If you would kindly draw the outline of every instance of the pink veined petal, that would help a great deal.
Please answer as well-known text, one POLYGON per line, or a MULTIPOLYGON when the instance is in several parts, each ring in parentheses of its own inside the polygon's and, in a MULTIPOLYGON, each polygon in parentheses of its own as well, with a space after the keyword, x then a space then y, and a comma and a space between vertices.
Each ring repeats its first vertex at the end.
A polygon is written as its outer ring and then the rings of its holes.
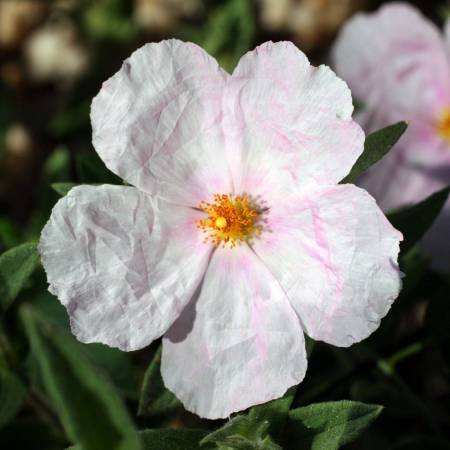
MULTIPOLYGON (((421 136, 413 130, 406 142, 401 141, 399 145, 358 180, 358 184, 368 190, 377 200, 381 208, 386 211, 411 205, 423 200, 435 192, 447 186, 450 182, 450 157, 449 144, 438 137, 434 135, 421 136)), ((430 259, 433 267, 437 270, 448 272, 450 268, 450 244, 447 238, 450 222, 450 202, 447 203, 422 240, 421 245, 424 252, 430 259)))
POLYGON ((374 201, 366 192, 352 185, 339 185, 331 187, 322 187, 304 197, 294 196, 287 198, 276 207, 271 209, 267 216, 268 232, 263 232, 260 238, 254 241, 253 248, 280 283, 297 313, 306 333, 313 338, 338 346, 348 346, 365 338, 378 328, 381 318, 385 316, 401 287, 400 275, 397 263, 401 234, 392 227, 374 201))
MULTIPOLYGON (((365 105, 365 110, 358 116, 366 131, 372 131, 399 120, 409 120, 409 128, 399 143, 384 159, 372 167, 358 182, 374 196, 384 210, 392 209, 419 202, 450 182, 450 144, 437 133, 436 126, 444 109, 450 107, 449 22, 446 23, 444 39, 433 23, 420 14, 418 10, 405 3, 392 3, 382 7, 375 14, 357 14, 343 29, 333 51, 336 71, 347 80, 354 93, 365 105)), ((429 231, 423 242, 424 250, 431 256, 435 267, 446 270, 448 265, 444 263, 450 252, 443 243, 447 234, 445 228, 446 219, 444 211, 438 221, 429 231)))
MULTIPOLYGON (((243 56, 234 71, 231 77, 246 80, 253 88, 255 93, 258 89, 262 97, 253 101, 260 105, 266 104, 275 108, 287 102, 292 108, 309 107, 316 109, 330 109, 338 116, 344 119, 350 119, 353 111, 351 93, 345 82, 336 76, 328 66, 312 67, 305 54, 301 51, 291 42, 284 42, 267 42, 257 47, 243 56), (254 85, 253 80, 260 84, 254 85), (271 89, 265 90, 270 85, 271 89)), ((267 114, 276 118, 276 111, 268 109, 267 114)))
POLYGON ((50 287, 50 291, 57 296, 68 312, 73 332, 81 342, 99 342, 128 351, 144 347, 163 334, 179 315, 192 296, 204 273, 211 248, 202 243, 194 222, 199 216, 198 211, 152 199, 145 194, 132 187, 103 185, 98 187, 88 186, 76 187, 54 207, 49 221, 42 232, 39 249, 50 287))
POLYGON ((209 419, 224 418, 239 410, 280 397, 291 386, 299 383, 304 377, 307 364, 302 330, 296 316, 279 285, 252 251, 246 246, 231 249, 218 248, 214 253, 197 296, 164 337, 161 369, 164 383, 183 403, 186 409, 209 419))
POLYGON ((392 3, 382 7, 375 13, 359 13, 349 20, 342 30, 337 40, 332 53, 336 72, 348 82, 353 94, 369 108, 378 107, 387 115, 387 123, 412 118, 418 118, 423 122, 435 117, 441 108, 450 104, 450 70, 446 53, 441 35, 433 23, 423 17, 417 9, 405 3, 392 3))
POLYGON ((376 198, 379 205, 384 211, 388 211, 420 202, 433 193, 443 188, 450 183, 450 153, 447 143, 443 142, 441 138, 432 135, 420 137, 414 130, 404 142, 403 140, 380 161, 369 169, 358 181, 358 185, 365 189, 376 198), (412 137, 416 138, 414 143, 412 137))
POLYGON ((288 177, 295 176, 306 189, 310 185, 337 183, 348 173, 363 149, 364 134, 360 128, 351 118, 353 107, 350 91, 344 82, 340 79, 327 66, 312 67, 304 54, 291 43, 287 42, 272 43, 268 42, 248 53, 242 58, 228 82, 224 102, 224 109, 234 114, 229 127, 240 131, 235 140, 243 142, 229 147, 243 150, 232 155, 230 165, 233 169, 234 181, 236 191, 246 190, 245 181, 259 169, 250 165, 253 160, 277 159, 284 158, 284 165, 290 167, 288 177), (255 156, 257 152, 265 157, 255 156))
POLYGON ((94 147, 109 168, 131 184, 148 193, 165 198, 175 203, 193 206, 217 192, 231 192, 232 187, 225 155, 225 137, 220 126, 222 97, 227 74, 221 70, 214 59, 196 45, 175 40, 169 40, 156 43, 147 44, 132 54, 117 73, 103 84, 102 89, 92 102, 91 113, 94 147))

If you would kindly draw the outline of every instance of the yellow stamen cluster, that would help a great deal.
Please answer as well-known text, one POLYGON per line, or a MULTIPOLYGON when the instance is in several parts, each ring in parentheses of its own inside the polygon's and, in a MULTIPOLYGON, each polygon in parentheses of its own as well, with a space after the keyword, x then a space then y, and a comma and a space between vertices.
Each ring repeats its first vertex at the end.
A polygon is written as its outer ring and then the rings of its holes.
POLYGON ((436 129, 438 134, 443 138, 449 141, 450 141, 450 107, 446 108, 444 108, 441 112, 440 117, 436 125, 436 129))
POLYGON ((199 209, 206 213, 209 217, 197 221, 197 228, 201 229, 206 235, 204 242, 211 242, 216 246, 229 244, 233 248, 241 241, 247 241, 251 238, 260 234, 262 229, 258 223, 260 213, 256 208, 248 195, 216 194, 212 203, 204 202, 200 202, 199 209))

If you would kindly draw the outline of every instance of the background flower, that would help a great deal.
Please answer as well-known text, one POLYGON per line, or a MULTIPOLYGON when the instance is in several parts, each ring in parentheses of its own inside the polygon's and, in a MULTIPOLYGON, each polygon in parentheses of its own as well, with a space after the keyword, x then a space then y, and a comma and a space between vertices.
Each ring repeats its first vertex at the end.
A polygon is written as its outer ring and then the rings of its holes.
MULTIPOLYGON (((418 202, 450 183, 450 141, 447 132, 449 125, 447 118, 450 102, 450 71, 449 60, 450 48, 444 35, 417 10, 405 3, 395 3, 384 6, 374 14, 358 14, 345 25, 335 45, 333 56, 337 72, 347 81, 355 95, 364 104, 357 118, 367 131, 372 131, 400 120, 409 120, 409 130, 389 155, 370 170, 359 182, 374 195, 385 211, 418 202)), ((450 228, 450 202, 423 240, 424 248, 438 268, 450 270, 450 242, 446 237, 450 228)))

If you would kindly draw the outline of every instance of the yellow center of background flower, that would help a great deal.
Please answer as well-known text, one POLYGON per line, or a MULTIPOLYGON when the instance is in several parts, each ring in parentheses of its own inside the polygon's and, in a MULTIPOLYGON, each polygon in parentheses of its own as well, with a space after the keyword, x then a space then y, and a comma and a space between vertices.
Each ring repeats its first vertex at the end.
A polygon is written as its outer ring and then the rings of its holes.
POLYGON ((444 108, 440 114, 440 116, 436 126, 437 132, 441 137, 445 139, 450 141, 450 107, 446 107, 448 108, 444 108))
POLYGON ((199 208, 206 213, 209 217, 197 221, 197 228, 201 229, 206 235, 204 242, 211 242, 216 246, 229 244, 233 249, 239 241, 247 241, 252 237, 259 235, 262 229, 258 222, 260 214, 248 195, 216 194, 212 203, 204 202, 200 203, 199 208))

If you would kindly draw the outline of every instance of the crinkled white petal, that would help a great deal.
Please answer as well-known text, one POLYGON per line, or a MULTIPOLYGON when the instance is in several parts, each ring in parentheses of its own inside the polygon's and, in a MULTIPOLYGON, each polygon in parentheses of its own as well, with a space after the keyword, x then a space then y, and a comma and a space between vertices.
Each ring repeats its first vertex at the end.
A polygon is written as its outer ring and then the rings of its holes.
POLYGON ((401 234, 391 226, 371 196, 367 192, 352 185, 340 185, 319 188, 308 196, 293 196, 282 201, 267 213, 267 231, 254 241, 253 248, 280 283, 297 313, 306 333, 313 338, 339 346, 348 346, 365 338, 378 328, 381 318, 385 316, 401 287, 400 274, 397 263, 401 234))
POLYGON ((232 187, 225 156, 225 137, 220 126, 223 86, 228 75, 219 68, 216 61, 196 45, 175 40, 169 40, 158 43, 147 44, 132 54, 117 73, 103 84, 102 89, 92 102, 91 113, 94 147, 109 169, 116 173, 129 183, 150 194, 156 194, 177 203, 195 206, 203 199, 217 192, 230 192, 232 187))
POLYGON ((254 99, 251 103, 265 104, 268 109, 267 113, 275 118, 277 108, 286 102, 291 108, 306 107, 311 107, 314 111, 323 108, 333 111, 336 115, 344 119, 352 118, 353 107, 351 93, 345 82, 336 76, 328 66, 312 67, 305 54, 298 49, 292 42, 285 42, 267 42, 259 46, 242 57, 233 73, 233 78, 240 78, 247 79, 253 91, 259 90, 263 97, 254 99), (257 80, 260 85, 253 85, 252 80, 257 80))
POLYGON ((303 379, 307 364, 302 330, 295 313, 290 306, 282 289, 253 252, 246 246, 234 248, 218 248, 214 253, 202 283, 195 298, 164 337, 161 369, 165 385, 180 399, 188 410, 210 419, 224 418, 237 411, 282 396, 289 387, 298 383, 303 379))
POLYGON ((73 332, 81 342, 99 342, 125 350, 134 350, 144 347, 167 330, 189 301, 204 273, 211 248, 202 243, 194 222, 200 216, 198 211, 152 199, 132 187, 103 185, 98 187, 88 186, 76 187, 54 207, 49 221, 42 232, 39 249, 50 286, 50 291, 56 295, 68 311, 73 332))
POLYGON ((239 149, 230 164, 233 170, 235 189, 241 191, 247 189, 246 180, 258 172, 258 167, 254 167, 253 160, 285 158, 284 169, 278 177, 285 178, 287 172, 291 173, 305 189, 310 185, 337 183, 348 174, 363 149, 364 134, 360 127, 351 118, 353 108, 351 94, 345 82, 340 79, 326 66, 313 67, 303 53, 290 42, 272 43, 268 42, 248 53, 242 58, 228 83, 224 104, 234 115, 234 122, 228 127, 240 131, 242 143, 231 147, 239 149))

